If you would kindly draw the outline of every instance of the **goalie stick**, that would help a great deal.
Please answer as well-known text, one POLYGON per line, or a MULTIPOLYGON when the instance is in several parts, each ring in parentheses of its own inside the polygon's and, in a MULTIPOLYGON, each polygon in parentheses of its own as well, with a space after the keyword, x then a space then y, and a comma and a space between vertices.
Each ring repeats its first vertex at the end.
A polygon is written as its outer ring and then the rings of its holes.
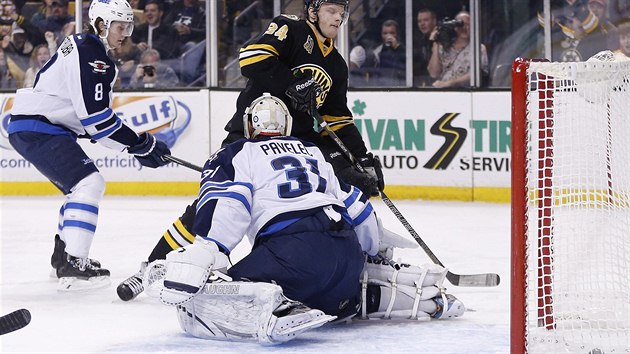
MULTIPOLYGON (((453 273, 449 270, 446 276, 450 283, 456 286, 475 287, 489 287, 498 286, 500 282, 500 278, 498 274, 494 273, 470 274, 459 274, 453 273)), ((434 263, 446 268, 406 219, 384 192, 380 190, 380 196, 383 201, 434 263)), ((335 142, 358 171, 365 173, 365 169, 354 156, 322 117, 316 110, 311 114, 322 129, 324 129, 335 142)))
POLYGON ((26 309, 20 309, 0 317, 0 335, 2 335, 15 331, 24 327, 29 324, 31 320, 31 316, 30 312, 26 309))

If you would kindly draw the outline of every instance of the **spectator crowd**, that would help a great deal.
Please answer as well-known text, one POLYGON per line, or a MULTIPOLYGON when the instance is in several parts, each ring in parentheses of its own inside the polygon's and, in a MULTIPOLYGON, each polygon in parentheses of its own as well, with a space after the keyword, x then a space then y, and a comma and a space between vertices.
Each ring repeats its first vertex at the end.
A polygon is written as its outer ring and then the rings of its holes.
MULTIPOLYGON (((434 9, 423 6, 412 16, 415 23, 411 32, 406 34, 403 15, 379 19, 367 41, 354 39, 349 51, 348 62, 350 87, 407 87, 411 76, 412 87, 463 88, 471 86, 471 55, 478 52, 482 76, 486 79, 492 72, 489 61, 494 42, 483 40, 478 51, 471 47, 471 16, 466 10, 440 17, 434 9), (408 70, 407 43, 412 45, 410 67, 408 70)), ((122 47, 110 52, 119 69, 116 89, 164 89, 172 87, 205 86, 206 26, 206 3, 202 0, 130 0, 130 4, 134 10, 135 28, 131 37, 126 39, 122 47)), ((38 1, 0 0, 0 89, 14 89, 33 86, 37 72, 54 54, 64 37, 78 31, 74 16, 75 4, 66 0, 44 0, 38 1)), ((574 61, 585 60, 601 50, 611 50, 630 56, 630 5, 624 6, 629 1, 613 0, 563 0, 554 2, 555 7, 552 12, 552 43, 553 61, 574 61)), ((238 58, 238 51, 242 45, 259 34, 269 1, 249 1, 225 0, 223 17, 219 18, 219 52, 220 71, 230 59, 238 58)), ((541 10, 538 14, 539 28, 545 27, 541 10)))

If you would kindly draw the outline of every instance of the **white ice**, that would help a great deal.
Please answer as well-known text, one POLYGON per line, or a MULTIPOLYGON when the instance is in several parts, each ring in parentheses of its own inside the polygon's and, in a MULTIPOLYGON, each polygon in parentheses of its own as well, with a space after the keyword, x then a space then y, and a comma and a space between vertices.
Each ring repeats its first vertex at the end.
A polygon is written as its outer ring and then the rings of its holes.
MULTIPOLYGON (((393 201, 441 261, 454 273, 465 274, 495 272, 501 276, 501 285, 491 288, 466 288, 447 285, 448 291, 462 300, 469 309, 461 319, 423 322, 381 320, 355 321, 350 324, 323 327, 306 333, 296 339, 279 346, 265 347, 252 343, 223 342, 198 339, 186 335, 180 330, 174 310, 143 294, 131 302, 118 300, 115 289, 118 283, 137 271, 140 261, 145 260, 164 231, 195 197, 120 197, 106 196, 101 204, 98 228, 90 256, 101 261, 111 272, 112 284, 106 288, 84 293, 57 293, 57 281, 49 277, 50 263, 58 211, 63 199, 59 197, 1 197, 0 202, 0 314, 5 314, 20 308, 29 308, 33 319, 27 327, 0 337, 0 353, 128 353, 145 352, 178 353, 191 352, 234 353, 299 352, 338 353, 509 353, 509 281, 510 209, 508 204, 413 201, 393 201)), ((373 199, 375 208, 387 228, 413 240, 400 222, 382 202, 373 199)), ((411 264, 429 263, 429 259, 421 248, 395 251, 395 258, 411 264)), ((245 241, 233 252, 232 260, 237 261, 248 251, 249 245, 245 241)))

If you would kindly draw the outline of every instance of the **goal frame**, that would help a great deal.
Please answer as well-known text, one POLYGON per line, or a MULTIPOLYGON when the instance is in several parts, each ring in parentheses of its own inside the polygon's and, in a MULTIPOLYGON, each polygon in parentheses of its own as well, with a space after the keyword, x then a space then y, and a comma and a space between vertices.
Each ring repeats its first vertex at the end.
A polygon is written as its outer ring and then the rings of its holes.
POLYGON ((510 344, 511 353, 524 353, 526 349, 525 333, 526 329, 526 259, 524 250, 527 227, 524 217, 527 210, 526 199, 526 187, 527 171, 525 162, 527 145, 526 132, 527 69, 530 62, 526 59, 518 58, 513 61, 512 71, 511 110, 512 153, 511 194, 511 266, 510 344))
POLYGON ((517 58, 512 64, 511 117, 512 148, 511 153, 511 260, 510 353, 522 353, 560 347, 560 350, 592 349, 594 353, 604 349, 630 351, 630 260, 627 256, 630 252, 630 152, 627 148, 626 137, 630 135, 630 99, 630 60, 607 51, 580 63, 541 63, 549 60, 517 58), (582 272, 582 266, 594 272, 582 272))
MULTIPOLYGON (((510 340, 512 353, 525 353, 527 348, 526 338, 527 324, 527 300, 526 296, 527 286, 527 260, 526 256, 528 227, 526 214, 528 210, 527 167, 527 107, 528 83, 527 70, 531 61, 549 61, 542 59, 532 59, 518 58, 513 61, 512 76, 512 132, 511 221, 511 234, 512 238, 511 253, 511 321, 510 340)), ((540 150, 538 183, 536 192, 542 198, 537 198, 540 202, 536 207, 540 216, 546 216, 540 219, 538 227, 539 262, 537 271, 540 277, 537 294, 537 310, 540 315, 544 315, 544 328, 554 329, 552 284, 551 269, 552 247, 550 243, 552 214, 549 205, 553 191, 552 176, 548 157, 553 154, 553 125, 544 120, 540 124, 539 138, 545 148, 540 150)), ((542 118, 551 118, 553 114, 553 92, 544 97, 545 92, 541 91, 538 98, 543 104, 539 113, 542 118)))

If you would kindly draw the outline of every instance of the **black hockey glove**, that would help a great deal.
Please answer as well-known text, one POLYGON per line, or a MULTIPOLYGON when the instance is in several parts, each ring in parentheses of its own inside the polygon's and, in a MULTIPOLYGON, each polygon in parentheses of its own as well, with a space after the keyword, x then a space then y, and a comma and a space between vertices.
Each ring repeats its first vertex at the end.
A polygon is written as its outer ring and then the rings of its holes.
POLYGON ((352 166, 348 166, 340 170, 337 174, 339 178, 345 182, 353 185, 360 189, 365 194, 369 196, 378 196, 384 187, 384 183, 381 164, 379 158, 374 158, 372 154, 368 153, 365 157, 358 159, 366 172, 361 172, 352 166))
MULTIPOLYGON (((374 179, 376 179, 377 183, 378 191, 383 191, 384 187, 384 179, 382 170, 382 166, 378 157, 373 157, 372 153, 368 153, 365 157, 359 159, 360 163, 365 169, 368 174, 374 179)), ((378 195, 378 192, 375 194, 378 195)))
POLYGON ((157 139, 152 135, 146 132, 139 135, 139 143, 128 148, 128 152, 133 155, 140 163, 143 166, 151 168, 156 168, 165 165, 170 162, 163 159, 163 155, 170 155, 170 151, 165 143, 157 139))
POLYGON ((307 113, 312 116, 316 109, 316 97, 321 94, 322 90, 320 86, 312 77, 312 73, 299 73, 300 77, 299 80, 289 86, 285 93, 291 100, 292 106, 295 110, 307 113))

